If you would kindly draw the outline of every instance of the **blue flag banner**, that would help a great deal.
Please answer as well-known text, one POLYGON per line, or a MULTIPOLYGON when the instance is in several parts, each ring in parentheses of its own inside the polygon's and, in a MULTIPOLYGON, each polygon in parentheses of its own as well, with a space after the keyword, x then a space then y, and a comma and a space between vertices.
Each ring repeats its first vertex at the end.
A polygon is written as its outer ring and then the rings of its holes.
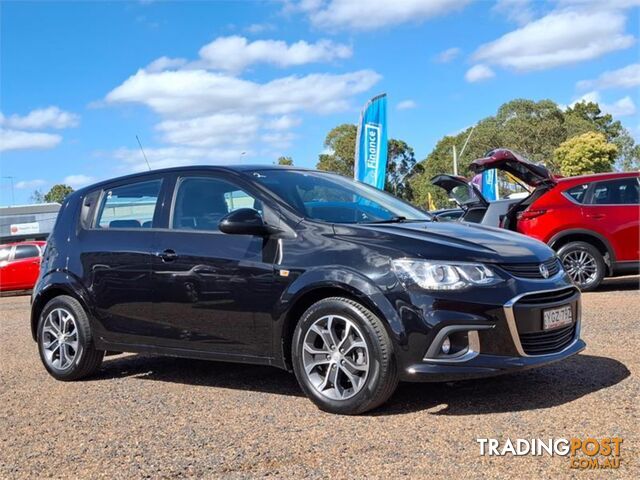
POLYGON ((354 178, 364 183, 374 186, 379 189, 384 189, 386 175, 387 155, 386 94, 382 94, 371 99, 365 106, 361 115, 356 144, 354 178))
POLYGON ((493 201, 498 199, 498 177, 496 169, 485 170, 482 174, 481 187, 481 192, 484 198, 489 201, 493 201))

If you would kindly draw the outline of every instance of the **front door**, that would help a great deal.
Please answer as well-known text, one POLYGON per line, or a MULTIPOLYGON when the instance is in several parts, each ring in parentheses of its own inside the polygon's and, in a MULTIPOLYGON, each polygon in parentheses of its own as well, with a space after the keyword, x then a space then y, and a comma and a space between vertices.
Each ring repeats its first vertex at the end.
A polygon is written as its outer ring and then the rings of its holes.
POLYGON ((640 260, 640 221, 639 217, 640 199, 640 185, 638 177, 630 177, 597 182, 592 185, 586 204, 582 207, 585 224, 589 229, 595 231, 608 238, 616 254, 616 262, 636 261, 640 260))
POLYGON ((271 356, 271 332, 273 308, 278 298, 273 265, 278 246, 277 240, 248 235, 228 235, 219 231, 218 222, 230 211, 240 208, 254 208, 264 215, 274 215, 273 210, 265 206, 244 187, 238 185, 236 179, 221 174, 201 173, 177 178, 167 230, 159 234, 157 255, 154 259, 154 274, 157 287, 155 314, 157 320, 172 325, 174 334, 173 347, 225 354, 252 356, 271 356))

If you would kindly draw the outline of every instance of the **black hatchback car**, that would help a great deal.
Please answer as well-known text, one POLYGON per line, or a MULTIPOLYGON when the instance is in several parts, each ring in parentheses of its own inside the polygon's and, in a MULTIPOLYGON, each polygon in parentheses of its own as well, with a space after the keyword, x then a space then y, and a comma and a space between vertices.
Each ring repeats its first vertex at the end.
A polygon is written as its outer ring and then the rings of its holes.
POLYGON ((399 381, 441 381, 490 376, 547 364, 580 352, 586 345, 580 338, 580 294, 568 278, 553 251, 544 244, 520 234, 472 224, 433 221, 428 214, 381 191, 335 174, 291 168, 242 166, 238 167, 188 167, 137 174, 100 183, 72 193, 64 202, 44 255, 40 276, 32 297, 31 330, 46 369, 58 380, 76 380, 98 371, 105 352, 148 352, 175 356, 271 365, 294 372, 303 391, 321 408, 334 413, 355 414, 377 407, 391 396, 399 381))

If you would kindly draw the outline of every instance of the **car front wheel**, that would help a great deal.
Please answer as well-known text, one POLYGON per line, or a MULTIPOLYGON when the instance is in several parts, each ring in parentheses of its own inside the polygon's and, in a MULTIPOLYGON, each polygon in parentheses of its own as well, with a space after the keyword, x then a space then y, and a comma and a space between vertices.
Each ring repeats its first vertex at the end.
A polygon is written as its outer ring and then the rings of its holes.
POLYGON ((564 269, 578 287, 583 291, 590 291, 596 289, 600 284, 605 276, 606 266, 601 253, 591 244, 584 242, 577 241, 568 243, 559 249, 558 255, 562 262, 564 269))
POLYGON ((345 414, 358 414, 377 407, 386 401, 393 393, 398 383, 398 374, 391 340, 381 320, 369 310, 353 300, 340 297, 334 297, 321 300, 310 307, 304 314, 297 326, 293 336, 292 353, 293 368, 300 386, 309 398, 321 409, 332 413, 345 414))

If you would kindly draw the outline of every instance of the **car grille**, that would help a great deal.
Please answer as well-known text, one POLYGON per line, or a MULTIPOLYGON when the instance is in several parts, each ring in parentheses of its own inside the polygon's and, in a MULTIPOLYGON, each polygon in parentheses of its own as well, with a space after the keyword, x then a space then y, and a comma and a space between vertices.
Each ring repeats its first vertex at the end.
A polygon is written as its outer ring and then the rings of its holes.
POLYGON ((574 324, 554 330, 531 333, 519 333, 522 350, 528 355, 540 355, 554 353, 559 351, 569 345, 575 336, 576 328, 575 322, 574 324))
MULTIPOLYGON (((539 279, 544 279, 540 271, 540 263, 522 263, 520 264, 502 264, 501 267, 512 275, 520 278, 539 279)), ((543 262, 549 273, 548 277, 556 275, 561 268, 559 260, 555 257, 543 262)))
POLYGON ((571 299, 576 294, 577 290, 575 287, 568 287, 563 289, 540 293, 530 294, 523 296, 517 303, 518 306, 522 306, 541 305, 560 302, 571 299))

